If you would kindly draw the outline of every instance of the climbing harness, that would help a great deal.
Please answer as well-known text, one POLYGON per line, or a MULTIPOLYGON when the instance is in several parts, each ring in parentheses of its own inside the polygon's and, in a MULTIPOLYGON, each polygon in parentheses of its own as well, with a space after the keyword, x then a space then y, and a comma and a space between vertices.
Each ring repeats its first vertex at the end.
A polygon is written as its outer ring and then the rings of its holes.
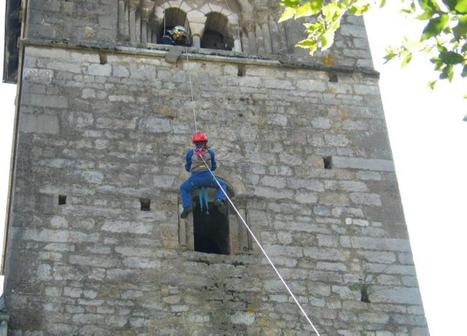
POLYGON ((203 157, 208 151, 209 150, 205 147, 203 148, 195 148, 194 150, 195 154, 199 157, 203 157))
MULTIPOLYGON (((299 302, 274 264, 259 241, 256 237, 251 229, 225 190, 220 183, 218 179, 212 171, 203 156, 200 156, 200 158, 203 162, 205 166, 212 176, 214 180, 243 224, 273 269, 290 295, 309 324, 317 336, 321 336, 318 331, 302 306, 299 302)), ((193 88, 191 74, 190 69, 187 70, 190 88, 192 103, 194 124, 195 132, 198 132, 197 128, 196 113, 194 105, 194 101, 193 88)), ((188 48, 186 48, 186 59, 188 63, 189 61, 188 48)), ((200 204, 202 203, 200 199, 200 204)))
POLYGON ((219 182, 217 178, 211 170, 205 160, 201 158, 207 169, 208 169, 219 188, 220 188, 226 197, 226 198, 252 237, 271 266, 275 272, 300 310, 316 334, 317 336, 321 336, 320 335, 316 328, 299 302, 287 284, 278 270, 275 266, 258 240, 244 219, 235 205, 219 182))

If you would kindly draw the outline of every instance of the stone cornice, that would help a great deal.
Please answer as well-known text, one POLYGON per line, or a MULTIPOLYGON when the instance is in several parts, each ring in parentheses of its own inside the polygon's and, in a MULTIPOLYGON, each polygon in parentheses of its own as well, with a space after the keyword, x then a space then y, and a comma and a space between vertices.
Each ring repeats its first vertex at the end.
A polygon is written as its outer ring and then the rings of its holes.
POLYGON ((338 65, 331 66, 322 64, 315 62, 305 62, 296 60, 289 56, 273 55, 266 57, 254 56, 238 52, 218 50, 191 48, 176 46, 170 46, 155 44, 147 44, 146 47, 140 47, 106 44, 89 44, 66 42, 59 42, 44 40, 23 39, 19 42, 23 46, 31 46, 66 49, 83 50, 121 54, 157 57, 165 58, 169 53, 172 55, 186 56, 188 54, 191 60, 195 60, 238 64, 288 68, 350 74, 357 73, 370 77, 379 78, 379 72, 371 68, 365 67, 354 67, 338 65))

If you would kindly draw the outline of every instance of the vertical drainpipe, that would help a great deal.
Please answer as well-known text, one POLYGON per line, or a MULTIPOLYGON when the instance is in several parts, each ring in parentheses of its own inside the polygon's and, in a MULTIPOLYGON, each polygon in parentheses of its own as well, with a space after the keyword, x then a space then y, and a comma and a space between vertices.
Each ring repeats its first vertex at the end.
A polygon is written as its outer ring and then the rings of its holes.
POLYGON ((22 4, 21 9, 21 16, 22 20, 21 25, 21 30, 19 42, 19 58, 17 76, 17 92, 15 102, 15 110, 14 127, 10 165, 10 175, 8 192, 6 217, 5 224, 3 242, 3 248, 0 263, 1 261, 1 267, 0 274, 4 275, 5 273, 7 245, 13 211, 12 212, 15 185, 16 171, 16 161, 18 145, 19 122, 22 88, 22 81, 25 47, 22 42, 27 35, 26 34, 28 15, 28 8, 29 0, 21 0, 22 4))

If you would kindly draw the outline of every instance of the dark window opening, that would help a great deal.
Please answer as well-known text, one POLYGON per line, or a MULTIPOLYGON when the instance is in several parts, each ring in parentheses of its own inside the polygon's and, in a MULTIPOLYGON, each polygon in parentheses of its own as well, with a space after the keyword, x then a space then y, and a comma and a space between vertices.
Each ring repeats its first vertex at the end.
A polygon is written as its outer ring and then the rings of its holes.
POLYGON ((21 34, 21 19, 22 15, 21 6, 22 1, 14 0, 7 0, 6 3, 5 28, 5 39, 4 43, 5 51, 4 56, 3 81, 9 83, 16 83, 18 70, 19 58, 18 40, 21 34))
POLYGON ((332 82, 337 83, 338 81, 338 75, 335 73, 330 72, 329 74, 328 72, 329 82, 332 82))
POLYGON ((107 64, 107 54, 103 53, 99 53, 99 58, 101 66, 102 65, 107 64))
POLYGON ((323 158, 324 168, 327 169, 332 169, 332 157, 330 156, 328 156, 323 158))
POLYGON ((142 198, 141 197, 140 202, 141 208, 140 206, 141 211, 150 211, 150 208, 151 200, 147 198, 142 198))
POLYGON ((58 198, 58 205, 66 205, 67 197, 68 196, 63 195, 59 195, 58 198))
POLYGON ((190 28, 187 19, 186 14, 183 10, 176 8, 169 8, 164 11, 164 17, 161 26, 159 34, 158 43, 167 44, 171 44, 170 39, 171 41, 170 32, 173 28, 177 26, 181 26, 185 28, 186 32, 186 37, 181 39, 177 41, 172 41, 177 45, 190 46, 192 45, 190 28))
POLYGON ((364 284, 362 284, 361 287, 361 302, 370 303, 369 295, 368 290, 368 285, 364 284))
POLYGON ((234 42, 232 36, 228 30, 228 19, 223 15, 219 13, 212 12, 212 13, 207 14, 207 18, 204 31, 203 36, 201 40, 201 47, 204 48, 224 50, 232 50, 234 42))
POLYGON ((209 203, 209 215, 205 209, 201 210, 200 206, 196 203, 193 212, 193 221, 194 243, 194 250, 200 252, 218 254, 223 254, 227 255, 230 254, 229 233, 229 225, 228 214, 221 213, 213 203, 209 203))
POLYGON ((238 65, 238 70, 237 75, 241 77, 246 75, 246 69, 245 65, 238 65))

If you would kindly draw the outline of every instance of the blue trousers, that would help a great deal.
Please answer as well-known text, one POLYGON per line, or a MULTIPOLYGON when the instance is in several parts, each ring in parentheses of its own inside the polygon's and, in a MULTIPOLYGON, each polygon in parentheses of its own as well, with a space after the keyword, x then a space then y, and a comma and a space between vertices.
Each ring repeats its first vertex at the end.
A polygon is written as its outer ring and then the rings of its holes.
MULTIPOLYGON (((193 172, 189 179, 182 183, 180 187, 180 192, 182 200, 183 208, 192 208, 192 193, 195 189, 203 187, 211 187, 217 189, 216 195, 216 199, 224 201, 225 199, 225 195, 219 187, 209 171, 204 171, 200 172, 193 172)), ((227 186, 225 182, 221 178, 217 178, 220 184, 225 191, 227 191, 227 186)))

